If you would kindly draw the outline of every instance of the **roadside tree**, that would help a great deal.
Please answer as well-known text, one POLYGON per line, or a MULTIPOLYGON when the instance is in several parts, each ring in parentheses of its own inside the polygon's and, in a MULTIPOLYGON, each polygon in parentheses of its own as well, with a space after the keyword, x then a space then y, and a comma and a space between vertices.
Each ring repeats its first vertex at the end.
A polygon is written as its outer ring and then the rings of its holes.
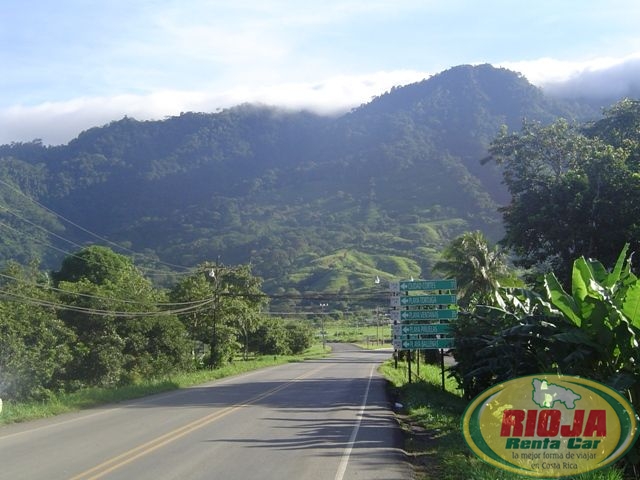
POLYGON ((42 400, 63 389, 62 378, 66 367, 71 358, 71 346, 75 339, 74 333, 57 318, 55 309, 56 301, 55 296, 49 288, 49 279, 33 266, 21 267, 16 264, 11 264, 4 269, 0 278, 0 289, 2 296, 0 303, 0 397, 12 400, 42 400))
POLYGON ((249 265, 243 265, 232 267, 216 263, 206 262, 199 266, 194 274, 179 282, 171 291, 170 298, 175 302, 209 301, 207 306, 187 314, 180 314, 180 318, 187 327, 193 347, 193 352, 201 346, 208 346, 208 356, 203 359, 209 367, 214 368, 232 360, 235 355, 242 352, 245 358, 248 354, 250 337, 258 324, 260 311, 267 298, 261 290, 261 279, 253 275, 249 265))
POLYGON ((623 244, 630 243, 635 250, 640 244, 640 151, 636 126, 640 123, 640 109, 637 102, 625 101, 610 109, 602 121, 580 128, 570 125, 564 119, 547 126, 525 122, 520 132, 510 134, 504 131, 492 142, 487 160, 491 160, 502 166, 504 182, 511 193, 511 203, 502 209, 506 232, 502 243, 517 255, 517 263, 527 268, 533 268, 543 272, 554 271, 564 286, 569 284, 572 262, 576 257, 597 258, 606 263, 614 263, 623 244))
POLYGON ((74 386, 79 387, 87 385, 109 386, 134 382, 139 379, 159 375, 186 368, 189 364, 187 336, 183 326, 174 315, 164 314, 160 308, 165 299, 135 267, 131 260, 104 247, 90 246, 63 260, 61 269, 53 274, 60 299, 65 306, 60 316, 76 335, 78 341, 73 347, 73 359, 67 371, 68 381, 74 386))

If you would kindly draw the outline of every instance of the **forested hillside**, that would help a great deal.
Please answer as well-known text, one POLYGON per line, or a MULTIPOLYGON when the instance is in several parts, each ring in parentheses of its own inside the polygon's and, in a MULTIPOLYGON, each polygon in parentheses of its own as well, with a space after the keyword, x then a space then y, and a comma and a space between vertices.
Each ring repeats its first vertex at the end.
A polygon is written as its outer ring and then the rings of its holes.
POLYGON ((481 230, 494 241, 503 235, 498 207, 509 200, 496 164, 481 164, 489 143, 505 124, 512 131, 520 128, 523 118, 548 123, 559 117, 582 121, 600 114, 584 106, 553 101, 517 73, 487 65, 456 67, 418 83, 396 88, 340 117, 324 117, 305 112, 287 112, 263 106, 245 105, 215 113, 186 113, 159 121, 137 121, 128 117, 84 132, 65 146, 44 146, 38 141, 0 146, 0 262, 37 260, 54 269, 65 255, 89 243, 103 244, 157 269, 170 269, 177 265, 189 267, 218 258, 226 264, 251 263, 255 274, 265 278, 265 289, 270 292, 353 290, 369 286, 375 277, 428 276, 439 251, 453 238, 468 230, 481 230))

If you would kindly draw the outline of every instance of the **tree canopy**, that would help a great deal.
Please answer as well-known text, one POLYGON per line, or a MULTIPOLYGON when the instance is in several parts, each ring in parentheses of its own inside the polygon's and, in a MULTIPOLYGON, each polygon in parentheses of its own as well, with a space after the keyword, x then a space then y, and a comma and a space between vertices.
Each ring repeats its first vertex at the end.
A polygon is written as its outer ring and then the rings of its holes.
POLYGON ((260 278, 253 275, 248 265, 227 266, 218 263, 206 262, 176 283, 170 292, 155 286, 133 264, 131 259, 106 247, 89 246, 65 257, 60 268, 51 275, 40 270, 36 264, 26 267, 12 263, 0 273, 0 396, 10 400, 42 399, 58 393, 91 386, 106 387, 132 384, 143 380, 204 367, 218 367, 240 355, 261 354, 282 354, 301 351, 310 346, 313 333, 302 325, 263 316, 262 310, 267 301, 260 278))
POLYGON ((568 281, 573 259, 579 256, 598 258, 605 262, 614 262, 623 245, 630 243, 633 250, 640 245, 640 166, 638 159, 640 148, 637 130, 640 114, 637 101, 625 101, 610 109, 602 121, 587 125, 570 125, 566 120, 559 120, 548 126, 525 121, 521 131, 513 133, 502 132, 490 146, 490 158, 502 167, 504 181, 511 194, 511 202, 502 209, 506 232, 502 243, 515 252, 521 265, 546 270, 553 269, 564 282, 568 281))
POLYGON ((507 261, 506 253, 496 246, 491 246, 482 232, 476 231, 466 233, 455 239, 442 251, 441 258, 434 266, 434 271, 442 273, 448 278, 455 278, 459 286, 458 295, 458 303, 463 309, 478 304, 496 304, 496 294, 500 289, 500 287, 513 286, 514 276, 510 273, 507 261))

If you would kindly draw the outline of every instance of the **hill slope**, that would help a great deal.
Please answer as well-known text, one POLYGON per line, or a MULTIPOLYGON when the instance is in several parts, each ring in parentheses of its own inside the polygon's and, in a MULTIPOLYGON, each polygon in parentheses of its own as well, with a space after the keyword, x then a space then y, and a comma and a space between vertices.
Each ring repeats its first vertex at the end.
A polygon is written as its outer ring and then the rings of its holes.
POLYGON ((480 166, 488 144, 503 124, 517 130, 524 118, 548 122, 560 116, 572 118, 585 108, 552 101, 518 74, 486 65, 456 67, 419 83, 395 89, 336 119, 301 112, 286 112, 266 107, 245 105, 214 114, 188 113, 161 121, 140 122, 129 118, 83 132, 66 146, 46 147, 37 143, 4 145, 0 149, 0 197, 3 235, 0 245, 0 260, 16 259, 23 262, 38 254, 49 266, 58 266, 62 254, 86 242, 114 242, 135 252, 144 252, 144 263, 155 257, 169 263, 190 266, 220 257, 227 264, 250 262, 272 292, 300 290, 357 289, 371 283, 373 277, 427 276, 440 248, 463 231, 479 229, 496 241, 502 233, 497 207, 508 200, 498 171, 492 165, 480 166), (18 192, 38 200, 36 205, 18 192), (101 234, 98 241, 87 230, 101 234))

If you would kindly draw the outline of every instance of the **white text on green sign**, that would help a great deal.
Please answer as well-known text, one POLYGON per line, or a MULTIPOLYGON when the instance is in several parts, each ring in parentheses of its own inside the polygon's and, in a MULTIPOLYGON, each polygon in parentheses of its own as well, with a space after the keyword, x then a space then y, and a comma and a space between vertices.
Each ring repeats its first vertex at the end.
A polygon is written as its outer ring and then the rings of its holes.
POLYGON ((455 320, 458 316, 458 309, 438 309, 436 310, 392 310, 390 313, 391 320, 396 321, 421 320, 455 320))
POLYGON ((395 349, 412 350, 440 349, 449 348, 453 348, 454 344, 454 338, 440 338, 438 339, 423 339, 401 340, 394 340, 393 345, 395 349))
POLYGON ((429 305, 450 305, 456 303, 456 295, 450 294, 444 294, 440 295, 426 295, 404 296, 392 296, 390 299, 390 305, 395 306, 429 305))
POLYGON ((452 332, 452 326, 449 324, 403 324, 399 325, 393 325, 393 331, 395 335, 408 335, 431 334, 447 334, 452 332))
POLYGON ((455 290, 457 287, 457 283, 455 279, 445 279, 441 280, 424 280, 410 281, 390 282, 389 287, 391 291, 408 291, 423 290, 427 291, 444 290, 455 290))

